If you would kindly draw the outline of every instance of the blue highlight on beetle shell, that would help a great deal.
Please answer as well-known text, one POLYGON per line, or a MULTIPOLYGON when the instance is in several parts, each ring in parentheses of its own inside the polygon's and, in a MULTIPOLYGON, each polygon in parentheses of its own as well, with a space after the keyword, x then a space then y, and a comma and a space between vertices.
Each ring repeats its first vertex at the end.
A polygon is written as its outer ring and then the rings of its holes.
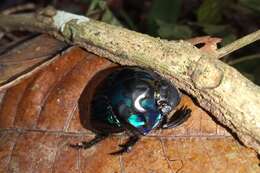
POLYGON ((142 101, 141 99, 141 104, 143 108, 148 109, 156 109, 155 101, 151 99, 143 99, 142 101))
POLYGON ((129 123, 135 127, 139 127, 145 125, 145 122, 142 120, 141 115, 136 114, 132 114, 128 119, 129 123))

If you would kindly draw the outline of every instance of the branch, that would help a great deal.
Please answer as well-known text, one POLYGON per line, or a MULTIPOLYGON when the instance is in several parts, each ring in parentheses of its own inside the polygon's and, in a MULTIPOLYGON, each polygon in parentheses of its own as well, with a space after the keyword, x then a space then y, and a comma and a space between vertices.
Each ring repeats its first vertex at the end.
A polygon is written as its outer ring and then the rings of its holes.
POLYGON ((222 48, 220 48, 217 52, 218 59, 219 58, 223 57, 241 48, 254 42, 258 40, 260 40, 260 30, 257 30, 257 31, 250 34, 241 38, 226 46, 222 48))
MULTIPOLYGON (((107 24, 84 17, 61 11, 56 11, 49 8, 44 11, 36 14, 12 15, 0 15, 0 27, 8 30, 19 29, 33 31, 46 32, 53 35, 59 39, 69 42, 70 44, 79 45, 89 51, 123 65, 136 65, 154 70, 173 82, 178 87, 193 96, 197 101, 201 107, 210 112, 223 124, 227 126, 234 132, 235 132, 242 142, 248 146, 254 148, 260 154, 260 88, 248 80, 232 67, 222 62, 215 56, 204 53, 188 42, 182 41, 170 41, 163 40, 118 27, 107 24)), ((227 47, 219 50, 219 58, 234 48, 227 47)))

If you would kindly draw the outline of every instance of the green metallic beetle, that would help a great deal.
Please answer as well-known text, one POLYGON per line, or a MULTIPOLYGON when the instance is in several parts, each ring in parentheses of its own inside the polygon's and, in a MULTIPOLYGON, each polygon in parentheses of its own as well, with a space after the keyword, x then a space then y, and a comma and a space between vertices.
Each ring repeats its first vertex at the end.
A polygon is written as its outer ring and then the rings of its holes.
POLYGON ((129 136, 129 140, 124 144, 120 145, 121 149, 110 154, 115 155, 130 151, 132 147, 141 137, 146 135, 151 131, 155 129, 162 128, 164 129, 176 127, 185 121, 191 115, 191 110, 185 107, 179 109, 167 120, 167 116, 180 103, 181 94, 178 89, 154 72, 135 67, 123 67, 125 68, 120 68, 111 73, 105 80, 101 82, 97 88, 96 92, 91 104, 91 122, 96 124, 94 125, 101 128, 94 129, 96 136, 93 140, 72 145, 70 147, 79 148, 89 148, 107 137, 111 134, 126 131, 129 136))

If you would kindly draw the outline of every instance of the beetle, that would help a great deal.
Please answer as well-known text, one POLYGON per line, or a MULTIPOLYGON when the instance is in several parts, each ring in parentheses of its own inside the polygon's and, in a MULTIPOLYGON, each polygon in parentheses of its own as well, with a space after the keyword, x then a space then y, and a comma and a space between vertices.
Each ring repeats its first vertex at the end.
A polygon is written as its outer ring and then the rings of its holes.
POLYGON ((191 114, 191 110, 185 106, 175 110, 181 99, 181 93, 175 86, 155 72, 137 67, 122 67, 115 70, 104 79, 97 87, 91 103, 90 111, 91 115, 90 121, 95 124, 95 129, 93 130, 96 135, 95 138, 87 142, 85 141, 75 144, 71 144, 70 146, 77 149, 81 148, 85 149, 89 148, 108 137, 110 134, 123 132, 127 132, 129 138, 125 144, 120 145, 120 150, 111 153, 109 154, 116 155, 131 151, 132 147, 136 144, 141 137, 146 135, 153 130, 161 128, 164 129, 173 128, 181 124, 189 118, 191 114), (167 115, 172 112, 175 112, 169 119, 167 115))

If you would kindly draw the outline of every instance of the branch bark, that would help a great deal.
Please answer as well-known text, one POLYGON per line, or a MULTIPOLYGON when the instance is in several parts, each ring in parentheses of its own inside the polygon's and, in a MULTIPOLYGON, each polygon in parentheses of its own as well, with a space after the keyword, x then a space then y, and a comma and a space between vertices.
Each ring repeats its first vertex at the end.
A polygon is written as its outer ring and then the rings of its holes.
POLYGON ((219 49, 218 54, 206 54, 201 51, 188 42, 184 41, 171 41, 163 40, 139 33, 93 20, 89 18, 51 9, 45 9, 44 11, 34 14, 6 15, 0 15, 0 27, 7 30, 25 30, 42 32, 46 32, 53 35, 57 38, 66 42, 83 47, 89 51, 123 65, 135 65, 151 69, 159 73, 168 79, 178 87, 194 97, 200 106, 211 113, 223 124, 231 129, 235 133, 244 144, 255 149, 260 154, 260 88, 248 80, 232 67, 218 60, 219 57, 223 56, 223 52, 230 53, 234 48, 219 49))

